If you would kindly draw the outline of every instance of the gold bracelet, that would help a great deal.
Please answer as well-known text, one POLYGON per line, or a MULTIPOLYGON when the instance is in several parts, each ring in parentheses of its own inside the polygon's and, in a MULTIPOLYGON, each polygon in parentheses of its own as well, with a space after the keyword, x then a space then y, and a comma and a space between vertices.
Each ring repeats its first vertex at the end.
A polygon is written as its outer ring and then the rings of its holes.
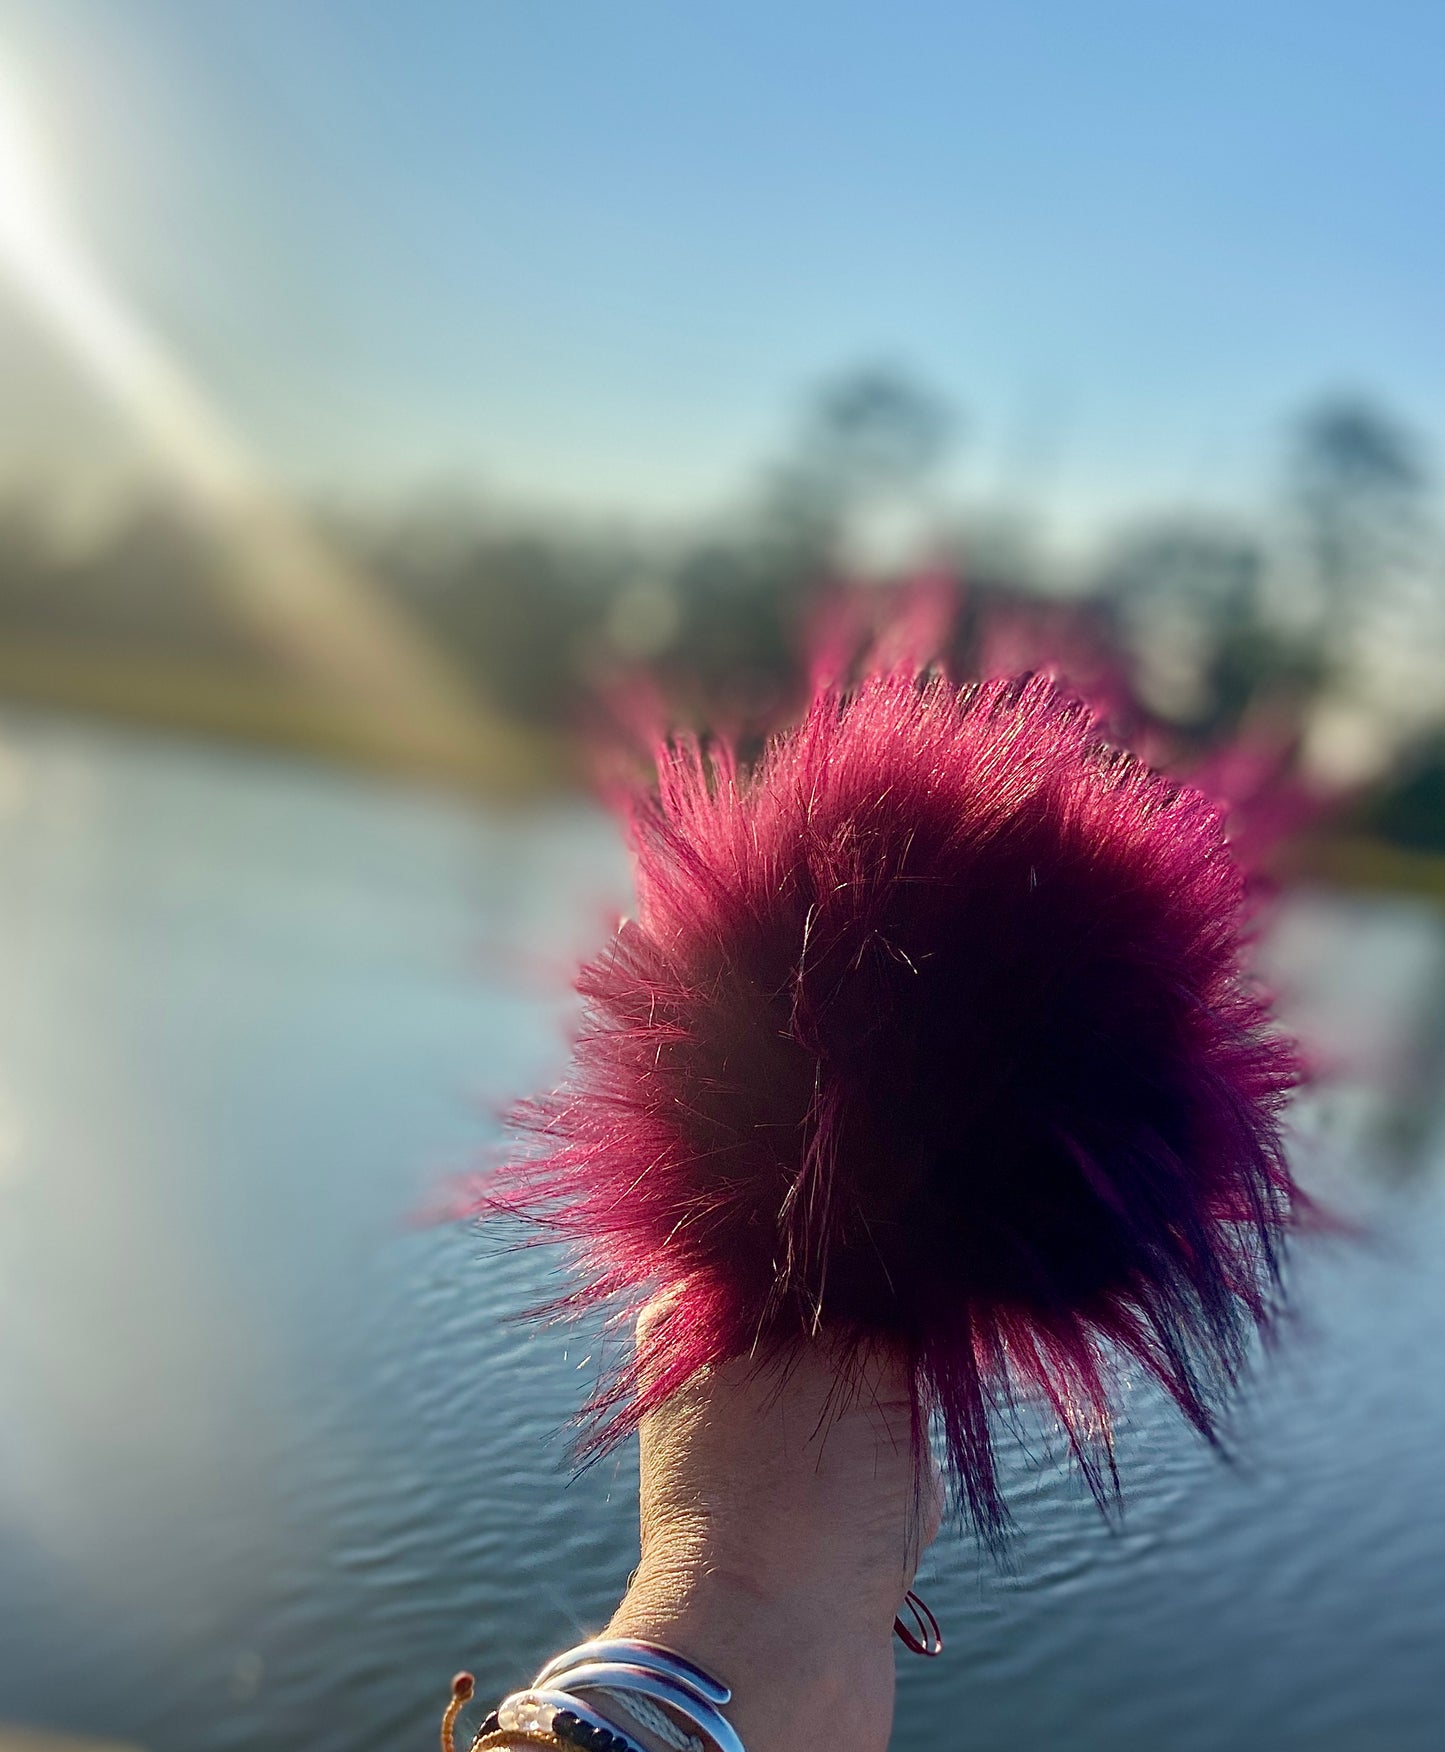
POLYGON ((560 1752, 571 1752, 555 1736, 532 1731, 497 1729, 475 1740, 469 1752, 490 1752, 494 1749, 510 1749, 520 1746, 553 1748, 560 1752))

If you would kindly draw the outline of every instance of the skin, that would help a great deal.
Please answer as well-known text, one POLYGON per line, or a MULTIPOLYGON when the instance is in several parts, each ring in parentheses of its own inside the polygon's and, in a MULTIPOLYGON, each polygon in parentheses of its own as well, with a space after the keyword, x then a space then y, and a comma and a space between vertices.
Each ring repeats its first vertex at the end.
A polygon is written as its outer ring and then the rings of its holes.
POLYGON ((920 1553, 938 1532, 943 1491, 930 1459, 920 1475, 911 1450, 908 1375, 897 1361, 881 1351, 867 1356, 841 1381, 828 1342, 799 1345, 785 1362, 759 1373, 743 1359, 705 1372, 643 1423, 641 1434, 641 1562, 605 1634, 655 1640, 696 1661, 733 1688, 727 1713, 750 1752, 886 1752, 895 1707, 893 1621, 912 1582, 920 1553))

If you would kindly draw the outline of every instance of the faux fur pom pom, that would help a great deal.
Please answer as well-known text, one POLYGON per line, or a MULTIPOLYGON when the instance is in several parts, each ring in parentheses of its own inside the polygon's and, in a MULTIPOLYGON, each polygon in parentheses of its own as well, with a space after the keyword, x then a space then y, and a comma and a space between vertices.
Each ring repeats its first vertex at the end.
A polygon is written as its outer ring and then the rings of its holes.
POLYGON ((587 1012, 568 1086, 518 1112, 532 1144, 492 1179, 484 1203, 525 1216, 578 1249, 578 1285, 552 1312, 603 1302, 633 1312, 666 1287, 672 1302, 589 1407, 593 1448, 615 1441, 703 1365, 826 1330, 846 1346, 885 1339, 912 1361, 919 1441, 937 1418, 959 1502, 987 1534, 1006 1521, 992 1447, 996 1414, 1022 1391, 1053 1407, 1095 1492, 1112 1488, 1111 1377, 1122 1355, 1155 1377, 1205 1436, 1276 1296, 1279 1240, 1302 1204, 1281 1152, 1280 1111, 1299 1074, 1297 1057, 1244 968, 1245 886, 1213 804, 1104 743, 1088 709, 1042 675, 959 686, 907 664, 816 691, 806 715, 745 770, 726 743, 669 742, 656 751, 658 782, 628 805, 638 913, 579 978, 587 1012))

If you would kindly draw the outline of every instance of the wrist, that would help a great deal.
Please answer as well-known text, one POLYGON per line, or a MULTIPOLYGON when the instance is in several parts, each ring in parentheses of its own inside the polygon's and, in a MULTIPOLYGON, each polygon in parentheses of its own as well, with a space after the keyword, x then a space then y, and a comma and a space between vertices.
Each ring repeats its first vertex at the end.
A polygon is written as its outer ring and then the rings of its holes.
POLYGON ((605 1633, 657 1642, 699 1664, 733 1689, 726 1713, 750 1752, 806 1752, 815 1746, 828 1752, 885 1752, 891 1726, 894 1684, 891 1618, 880 1627, 872 1615, 848 1610, 846 1603, 759 1587, 752 1578, 713 1567, 660 1568, 643 1563, 605 1633))

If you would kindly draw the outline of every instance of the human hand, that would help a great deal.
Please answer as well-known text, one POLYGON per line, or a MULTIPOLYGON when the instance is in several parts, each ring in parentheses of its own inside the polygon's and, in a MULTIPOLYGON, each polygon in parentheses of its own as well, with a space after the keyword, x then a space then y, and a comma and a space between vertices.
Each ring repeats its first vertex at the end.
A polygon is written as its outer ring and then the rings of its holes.
POLYGON ((750 1752, 795 1752, 817 1745, 833 1752, 884 1752, 891 1728, 894 1696, 892 1627, 923 1550, 940 1526, 943 1487, 930 1457, 915 1463, 908 1372, 890 1352, 872 1351, 839 1376, 836 1346, 824 1339, 795 1347, 781 1362, 762 1368, 744 1358, 705 1371, 644 1421, 641 1431, 641 1563, 605 1635, 653 1639, 693 1659, 731 1686, 735 1699, 728 1712, 750 1752))

